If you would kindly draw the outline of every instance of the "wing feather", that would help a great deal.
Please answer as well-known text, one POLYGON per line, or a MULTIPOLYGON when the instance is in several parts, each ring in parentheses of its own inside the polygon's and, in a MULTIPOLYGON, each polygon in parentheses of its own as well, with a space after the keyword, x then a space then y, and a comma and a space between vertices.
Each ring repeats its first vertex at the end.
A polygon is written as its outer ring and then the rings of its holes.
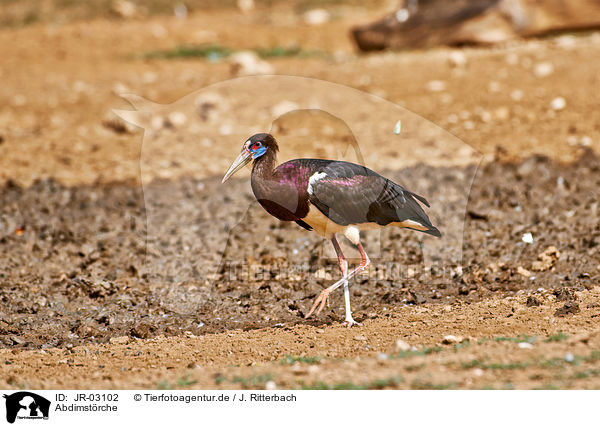
POLYGON ((413 221, 427 228, 426 232, 436 236, 440 235, 439 231, 434 227, 417 200, 429 207, 427 200, 363 166, 345 162, 332 162, 317 171, 323 176, 311 183, 311 192, 309 196, 309 201, 331 220, 343 226, 352 224, 375 223, 384 226, 394 222, 413 221))

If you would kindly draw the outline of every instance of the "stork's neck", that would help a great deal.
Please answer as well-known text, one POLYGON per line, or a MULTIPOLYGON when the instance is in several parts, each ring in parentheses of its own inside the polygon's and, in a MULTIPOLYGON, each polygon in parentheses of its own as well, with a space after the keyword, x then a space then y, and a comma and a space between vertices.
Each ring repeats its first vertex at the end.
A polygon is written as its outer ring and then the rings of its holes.
POLYGON ((252 178, 256 177, 261 178, 267 180, 271 180, 274 173, 274 170, 277 163, 277 156, 275 150, 268 149, 265 154, 260 157, 254 161, 253 165, 252 174, 252 178))

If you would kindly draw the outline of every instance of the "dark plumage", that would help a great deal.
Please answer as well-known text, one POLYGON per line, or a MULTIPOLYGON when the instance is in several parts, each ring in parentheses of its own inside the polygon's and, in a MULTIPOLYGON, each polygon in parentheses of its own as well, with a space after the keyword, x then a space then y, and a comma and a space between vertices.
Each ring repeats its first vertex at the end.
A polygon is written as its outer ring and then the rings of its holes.
POLYGON ((288 161, 276 167, 277 142, 270 134, 262 133, 253 136, 245 142, 241 153, 225 175, 223 181, 253 159, 251 183, 255 197, 267 212, 283 221, 294 221, 303 228, 316 231, 321 235, 331 239, 337 254, 344 278, 328 288, 318 297, 308 316, 320 305, 318 312, 322 309, 331 291, 343 284, 346 298, 346 323, 353 324, 349 302, 348 279, 368 266, 370 262, 360 242, 359 230, 389 226, 403 227, 440 237, 441 233, 431 222, 419 203, 429 206, 427 200, 363 166, 349 162, 319 159, 299 159, 288 161), (358 268, 348 274, 346 260, 336 239, 336 233, 342 233, 358 247, 363 260, 358 268))

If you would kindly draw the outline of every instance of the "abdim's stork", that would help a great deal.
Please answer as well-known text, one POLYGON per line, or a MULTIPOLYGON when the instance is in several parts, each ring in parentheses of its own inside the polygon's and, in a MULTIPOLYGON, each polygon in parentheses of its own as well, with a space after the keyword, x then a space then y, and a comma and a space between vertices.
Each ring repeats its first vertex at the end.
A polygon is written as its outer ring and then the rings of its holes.
POLYGON ((360 241, 359 230, 390 226, 401 227, 419 231, 438 237, 442 235, 432 223, 419 204, 417 200, 429 207, 427 200, 363 166, 349 162, 319 159, 295 159, 275 167, 278 145, 272 134, 260 133, 254 135, 244 143, 241 152, 225 174, 222 182, 253 160, 251 184, 256 199, 268 213, 283 221, 294 221, 307 230, 314 230, 322 236, 330 239, 336 252, 343 278, 323 291, 316 299, 307 317, 318 307, 317 314, 323 309, 331 292, 340 286, 344 285, 345 307, 345 321, 348 326, 355 324, 350 307, 349 279, 369 266, 370 261, 360 241), (358 249, 362 258, 360 265, 349 274, 348 264, 335 235, 339 233, 344 234, 358 249))

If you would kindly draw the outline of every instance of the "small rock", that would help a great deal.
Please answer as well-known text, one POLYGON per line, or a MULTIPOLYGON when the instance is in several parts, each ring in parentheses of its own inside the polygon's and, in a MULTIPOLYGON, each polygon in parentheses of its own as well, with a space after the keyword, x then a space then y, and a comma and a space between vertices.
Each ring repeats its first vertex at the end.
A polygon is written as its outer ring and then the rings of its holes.
POLYGON ((135 17, 139 14, 138 9, 136 4, 130 1, 124 0, 117 0, 112 3, 111 7, 112 11, 118 15, 123 18, 131 18, 135 17))
POLYGON ((517 269, 517 273, 525 277, 529 277, 532 275, 531 271, 530 271, 526 269, 521 266, 520 265, 517 269))
POLYGON ((580 308, 578 303, 573 301, 569 301, 565 303, 563 307, 557 309, 554 314, 555 317, 562 317, 566 316, 570 314, 575 314, 580 312, 580 308))
POLYGON ((276 390, 277 388, 277 386, 275 382, 271 380, 270 380, 265 383, 265 389, 268 390, 276 390))
POLYGON ((438 80, 432 80, 427 83, 427 89, 432 92, 440 92, 445 90, 446 88, 446 84, 444 81, 438 80))
POLYGON ((523 98, 524 94, 522 90, 516 89, 517 90, 513 90, 510 94, 511 99, 518 102, 519 100, 520 102, 523 98))
POLYGON ((538 260, 532 263, 532 269, 535 271, 545 271, 552 268, 560 257, 560 253, 555 246, 549 246, 546 250, 538 255, 538 260))
POLYGON ((461 67, 467 64, 467 59, 465 55, 462 51, 458 50, 453 50, 449 55, 448 59, 451 65, 457 67, 461 67))
POLYGON ((306 374, 306 370, 297 362, 295 362, 291 367, 292 372, 296 375, 306 374))
POLYGON ((563 110, 566 106, 566 100, 562 97, 557 97, 553 99, 551 103, 551 108, 556 111, 563 110))
POLYGON ((114 132, 119 134, 132 133, 134 132, 139 128, 127 121, 117 116, 113 112, 109 112, 105 118, 102 122, 102 126, 113 131, 114 132))
POLYGON ((473 374, 478 377, 481 377, 484 373, 482 369, 478 368, 477 368, 473 370, 473 374))
POLYGON ((303 14, 303 18, 305 23, 309 25, 315 25, 313 26, 321 25, 327 23, 330 19, 330 15, 328 11, 324 9, 312 9, 303 14))
POLYGON ((498 107, 494 112, 495 117, 499 120, 502 121, 508 119, 510 115, 510 111, 509 108, 505 107, 498 107))
POLYGON ((238 9, 244 13, 247 13, 255 9, 255 5, 254 0, 237 0, 237 5, 238 9))
POLYGON ((158 24, 154 24, 151 28, 151 32, 154 37, 160 39, 162 39, 168 36, 168 32, 166 28, 162 25, 158 24))
POLYGON ((175 17, 179 19, 184 20, 187 18, 188 14, 188 10, 184 3, 179 3, 174 6, 174 13, 175 17))
POLYGON ((557 301, 576 301, 577 297, 575 293, 572 289, 565 287, 560 287, 562 288, 558 288, 553 291, 553 295, 555 296, 557 301))
POLYGON ((401 121, 399 120, 396 124, 394 128, 394 132, 397 136, 398 135, 401 133, 401 121))
POLYGON ((411 349, 411 345, 401 339, 398 339, 396 342, 396 349, 399 351, 408 351, 411 349))
POLYGON ((463 342, 465 339, 463 337, 451 335, 447 335, 443 337, 442 343, 445 344, 457 344, 463 342))
POLYGON ((528 307, 540 306, 542 304, 540 300, 533 296, 530 296, 527 298, 526 305, 528 307))
POLYGON ((12 344, 17 345, 24 344, 25 342, 23 339, 17 336, 11 336, 10 339, 12 342, 12 344))
POLYGON ((500 92, 501 91, 501 87, 499 82, 496 81, 492 81, 488 83, 488 88, 489 92, 496 93, 500 92))
POLYGON ((241 51, 243 52, 238 52, 230 56, 229 60, 231 64, 230 69, 231 74, 235 76, 259 75, 264 74, 273 74, 275 69, 267 62, 259 58, 256 53, 249 51, 241 51))
POLYGON ((219 134, 224 135, 228 135, 232 134, 233 130, 233 126, 232 125, 228 123, 225 123, 221 125, 218 130, 219 134))
POLYGON ((127 336, 121 336, 117 337, 114 337, 109 340, 111 344, 125 344, 129 342, 129 337, 127 336))
POLYGON ((169 113, 167 118, 169 123, 174 127, 176 128, 181 127, 187 122, 187 116, 183 112, 175 111, 170 113, 169 113))
POLYGON ((153 326, 147 323, 141 323, 137 324, 132 328, 130 332, 131 336, 138 338, 145 339, 152 337, 154 330, 155 330, 153 326))
POLYGON ((397 10, 395 14, 395 17, 398 22, 403 23, 407 21, 410 17, 410 13, 408 9, 404 8, 397 10))
POLYGON ((534 73, 536 77, 542 78, 551 75, 554 71, 554 66, 549 62, 541 62, 543 63, 538 63, 534 68, 534 73))
POLYGON ((524 233, 522 237, 522 241, 526 243, 531 244, 534 242, 534 239, 531 232, 527 232, 529 233, 524 233))
POLYGON ((518 345, 519 348, 522 349, 533 349, 533 345, 531 343, 527 342, 519 342, 518 345))
POLYGON ((566 353, 564 358, 566 362, 572 363, 574 360, 574 355, 571 353, 566 353))
POLYGON ((412 304, 423 304, 427 301, 426 300, 422 295, 411 290, 409 291, 409 295, 407 298, 407 303, 412 304))

